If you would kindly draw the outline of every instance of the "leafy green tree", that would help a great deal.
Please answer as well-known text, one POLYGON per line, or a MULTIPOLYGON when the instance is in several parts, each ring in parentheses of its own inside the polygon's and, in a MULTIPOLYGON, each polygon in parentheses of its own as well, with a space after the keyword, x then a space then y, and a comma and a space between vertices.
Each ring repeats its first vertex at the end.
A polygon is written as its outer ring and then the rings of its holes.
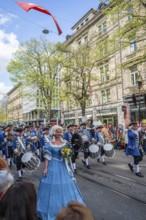
POLYGON ((73 107, 74 106, 80 106, 82 112, 82 116, 85 116, 86 107, 90 101, 91 97, 91 85, 97 81, 98 79, 96 73, 97 51, 92 49, 91 45, 87 43, 81 47, 76 50, 74 48, 70 46, 65 44, 64 50, 65 56, 64 62, 62 63, 63 69, 62 81, 64 85, 62 92, 63 100, 66 100, 66 102, 71 103, 73 107))
POLYGON ((19 49, 17 50, 7 68, 7 69, 10 74, 12 81, 16 83, 22 83, 26 87, 31 88, 31 95, 41 100, 43 104, 43 108, 44 108, 47 121, 50 122, 51 108, 52 102, 54 98, 56 93, 56 89, 59 90, 59 84, 58 77, 61 70, 62 56, 60 52, 57 52, 57 48, 59 47, 59 43, 54 44, 49 42, 45 40, 41 40, 39 41, 35 39, 31 39, 21 45, 19 49))

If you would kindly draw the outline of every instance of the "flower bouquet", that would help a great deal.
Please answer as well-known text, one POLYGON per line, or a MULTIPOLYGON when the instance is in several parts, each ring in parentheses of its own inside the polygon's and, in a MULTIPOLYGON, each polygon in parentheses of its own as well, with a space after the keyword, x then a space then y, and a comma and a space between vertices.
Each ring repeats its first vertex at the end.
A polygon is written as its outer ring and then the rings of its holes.
POLYGON ((69 174, 69 175, 73 177, 73 168, 71 159, 72 157, 72 151, 69 147, 68 149, 68 146, 65 146, 61 148, 61 157, 64 159, 67 170, 69 174))
POLYGON ((72 157, 72 150, 69 148, 65 146, 65 148, 64 146, 61 150, 61 155, 63 159, 67 158, 68 159, 72 157))

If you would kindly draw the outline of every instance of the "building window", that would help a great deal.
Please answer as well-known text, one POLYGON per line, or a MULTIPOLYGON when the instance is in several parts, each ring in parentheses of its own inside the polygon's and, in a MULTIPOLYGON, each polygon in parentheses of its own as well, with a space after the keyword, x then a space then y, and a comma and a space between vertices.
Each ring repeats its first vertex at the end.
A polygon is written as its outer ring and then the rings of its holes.
POLYGON ((88 40, 88 36, 86 36, 88 35, 84 36, 84 42, 85 44, 88 40))
POLYGON ((77 42, 78 46, 81 46, 81 40, 80 38, 77 42))
POLYGON ((100 24, 98 27, 99 35, 102 35, 102 26, 100 24))
POLYGON ((138 73, 136 66, 135 68, 131 69, 131 86, 133 86, 137 85, 138 73))
POLYGON ((134 17, 132 15, 133 11, 133 7, 129 7, 128 10, 128 20, 130 20, 134 17))
POLYGON ((107 30, 107 24, 105 20, 103 23, 103 32, 104 34, 107 30))
POLYGON ((133 37, 130 41, 130 53, 132 53, 136 51, 137 49, 136 39, 134 38, 133 37))
POLYGON ((53 98, 52 103, 52 107, 55 108, 59 108, 59 100, 56 96, 56 98, 53 98))
POLYGON ((111 101, 110 89, 106 89, 108 90, 105 90, 101 92, 102 98, 102 103, 106 103, 111 101))
POLYGON ((107 65, 100 67, 101 83, 103 83, 109 80, 110 79, 109 76, 109 66, 107 63, 107 65))
POLYGON ((102 22, 98 27, 99 34, 100 36, 106 32, 107 32, 107 24, 106 20, 102 22))

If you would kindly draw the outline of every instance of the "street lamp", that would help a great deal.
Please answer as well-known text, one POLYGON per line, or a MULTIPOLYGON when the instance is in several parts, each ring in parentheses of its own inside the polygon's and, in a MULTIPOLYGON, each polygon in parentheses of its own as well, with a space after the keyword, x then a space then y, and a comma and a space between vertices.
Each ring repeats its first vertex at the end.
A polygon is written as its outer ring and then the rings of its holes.
POLYGON ((140 125, 141 119, 141 115, 140 112, 141 114, 140 107, 140 97, 141 99, 140 93, 140 89, 141 91, 143 81, 142 80, 142 76, 139 74, 141 73, 138 74, 137 83, 139 91, 139 103, 138 112, 139 122, 139 127, 140 125))

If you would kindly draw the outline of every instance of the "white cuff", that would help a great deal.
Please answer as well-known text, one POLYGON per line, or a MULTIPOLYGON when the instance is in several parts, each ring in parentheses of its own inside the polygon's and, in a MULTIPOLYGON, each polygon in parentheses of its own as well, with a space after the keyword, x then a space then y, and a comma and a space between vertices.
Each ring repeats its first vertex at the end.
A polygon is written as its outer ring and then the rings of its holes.
POLYGON ((45 154, 44 157, 45 159, 50 160, 51 160, 51 156, 47 154, 45 154))

